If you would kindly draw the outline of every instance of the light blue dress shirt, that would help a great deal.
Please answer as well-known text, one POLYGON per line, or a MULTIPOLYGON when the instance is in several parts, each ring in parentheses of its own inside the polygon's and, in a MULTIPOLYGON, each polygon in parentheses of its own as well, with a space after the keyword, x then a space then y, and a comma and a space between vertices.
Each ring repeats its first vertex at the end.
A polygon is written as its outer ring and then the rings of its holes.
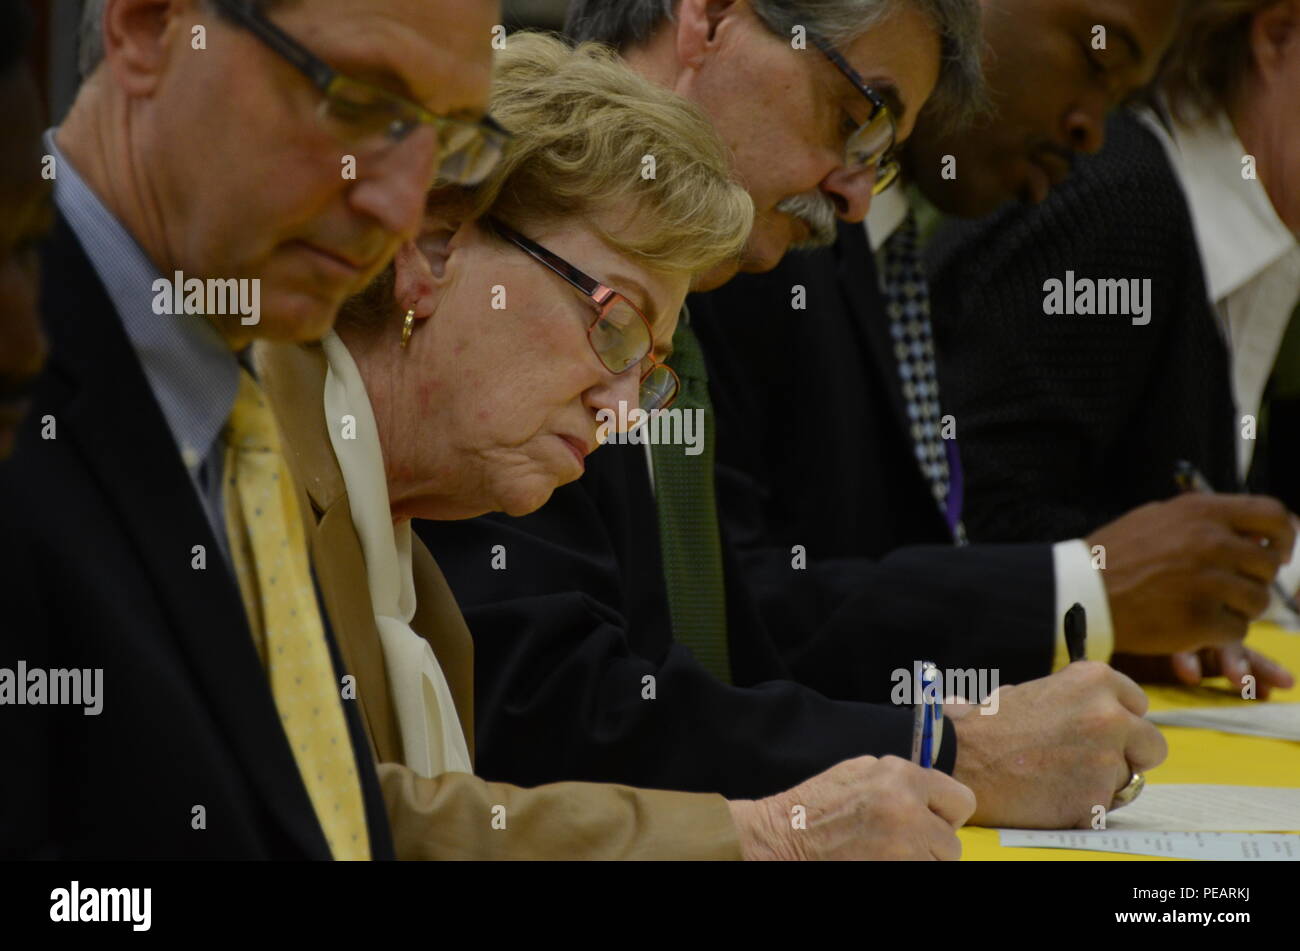
POLYGON ((104 286, 137 356, 153 394, 164 415, 176 445, 179 458, 187 469, 224 556, 229 560, 222 495, 223 449, 222 431, 233 408, 239 387, 239 362, 218 331, 204 317, 153 313, 153 283, 163 275, 128 231, 78 173, 55 143, 56 128, 45 134, 46 151, 56 159, 54 201, 76 236, 104 286))

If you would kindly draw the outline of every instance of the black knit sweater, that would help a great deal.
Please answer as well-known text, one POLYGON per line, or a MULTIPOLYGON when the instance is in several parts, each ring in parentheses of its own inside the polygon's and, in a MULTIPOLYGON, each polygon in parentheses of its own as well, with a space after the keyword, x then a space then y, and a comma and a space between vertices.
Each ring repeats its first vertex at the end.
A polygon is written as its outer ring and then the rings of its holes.
POLYGON ((955 417, 966 477, 966 525, 973 541, 1049 541, 1082 536, 1140 504, 1172 495, 1174 461, 1192 460, 1217 489, 1236 489, 1234 454, 1238 428, 1231 396, 1228 356, 1206 289, 1186 201, 1157 138, 1133 116, 1123 112, 1109 121, 1104 151, 1081 160, 1069 180, 1039 207, 1009 206, 982 221, 945 225, 927 249, 944 409, 955 417), (1068 270, 1078 279, 1150 279, 1149 324, 1137 327, 1128 316, 1046 316, 1044 282, 1066 279, 1068 270))

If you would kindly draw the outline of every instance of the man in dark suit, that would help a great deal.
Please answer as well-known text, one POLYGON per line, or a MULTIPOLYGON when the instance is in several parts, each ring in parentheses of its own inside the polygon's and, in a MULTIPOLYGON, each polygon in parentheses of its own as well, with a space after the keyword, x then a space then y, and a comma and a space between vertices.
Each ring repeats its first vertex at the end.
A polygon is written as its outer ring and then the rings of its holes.
POLYGON ((833 697, 885 700, 892 686, 890 672, 919 654, 943 667, 998 668, 1005 683, 1046 676, 1053 668, 1055 585, 1051 545, 955 546, 953 540, 960 521, 949 521, 914 453, 913 423, 898 378, 890 323, 882 312, 867 237, 861 225, 841 224, 835 247, 819 253, 792 253, 773 273, 743 276, 692 301, 692 322, 706 355, 717 436, 719 513, 761 610, 796 678, 833 697))
MULTIPOLYGON (((913 614, 920 601, 892 601, 898 576, 883 572, 868 586, 826 571, 794 573, 809 582, 806 627, 791 629, 759 612, 714 507, 711 450, 685 456, 680 446, 647 447, 608 445, 590 458, 587 475, 531 517, 422 525, 417 529, 446 572, 476 639, 479 768, 486 776, 528 784, 578 776, 761 796, 850 752, 909 753, 910 711, 830 700, 790 680, 783 649, 821 624, 838 632, 846 677, 870 681, 877 697, 905 702, 892 688, 907 682, 919 648, 905 639, 881 640, 860 654, 851 647, 869 613, 899 611, 899 630, 916 631, 939 661, 959 662, 962 628, 909 627, 939 616, 913 614)), ((925 57, 945 54, 939 96, 959 109, 970 102, 974 11, 969 3, 944 4, 941 14, 907 7, 822 47, 793 52, 788 39, 793 23, 817 34, 819 17, 798 3, 767 6, 761 15, 747 5, 681 0, 672 16, 635 17, 632 3, 578 3, 570 9, 570 34, 615 43, 633 67, 696 98, 733 148, 759 212, 742 267, 757 273, 772 268, 794 241, 835 234, 835 218, 860 223, 879 170, 846 153, 843 128, 832 132, 809 121, 847 96, 855 116, 869 111, 846 71, 856 68, 891 90, 901 141, 927 97, 925 57)), ((977 822, 1047 826, 1074 825, 1129 781, 1139 761, 1159 756, 1139 719, 1145 703, 1134 683, 1100 665, 1080 664, 1065 673, 1001 690, 998 716, 953 716, 947 736, 958 741, 954 759, 939 762, 978 795, 977 822), (1029 743, 1034 755, 1013 762, 997 754, 1013 742, 1029 743), (1131 762, 1122 753, 1127 742, 1146 750, 1131 762), (1091 751, 1078 757, 1076 739, 1091 751)), ((699 402, 702 366, 688 325, 674 340, 674 364, 684 384, 678 406, 708 414, 699 402)), ((1046 632, 1022 654, 1000 664, 1023 679, 1049 670, 1053 643, 1046 632)), ((726 283, 728 273, 708 276, 709 287, 726 283)), ((1027 583, 1049 583, 1041 568, 1027 583)))
MULTIPOLYGON (((928 290, 917 252, 917 216, 897 189, 876 199, 867 231, 842 226, 834 249, 789 257, 770 275, 744 277, 713 293, 696 317, 718 420, 720 506, 768 619, 795 633, 785 651, 799 678, 839 697, 870 688, 846 660, 889 648, 880 646, 907 637, 906 614, 857 614, 858 631, 844 624, 848 602, 820 597, 831 576, 848 592, 892 577, 897 598, 961 644, 969 663, 1035 657, 1037 676, 1065 663, 1063 613, 1075 601, 1088 607, 1088 656, 1108 660, 1114 652, 1162 656, 1214 644, 1235 676, 1254 671, 1266 687, 1279 674, 1272 664, 1238 646, 1248 621, 1262 610, 1282 555, 1264 552, 1248 537, 1257 532, 1283 543, 1291 536, 1283 507, 1268 499, 1203 497, 1133 508, 1173 493, 1170 464, 1117 504, 1048 533, 997 535, 990 540, 1022 544, 965 546, 970 496, 980 499, 979 520, 1025 510, 1018 481, 1056 456, 1039 448, 1071 433, 1048 427, 1023 459, 1000 460, 994 478, 987 464, 997 447, 979 446, 982 478, 973 485, 963 466, 963 438, 986 419, 989 393, 1027 413, 1044 409, 1023 383, 1071 370, 1070 345, 1062 340, 1054 362, 1028 360, 1038 338, 1023 341, 982 319, 976 304, 948 354, 981 354, 987 388, 950 407, 936 372, 928 290), (808 553, 805 577, 791 570, 791 548, 799 544, 808 553), (831 612, 839 627, 818 623, 818 611, 831 612)), ((1178 4, 1126 5, 1000 0, 985 4, 990 86, 999 112, 960 130, 923 122, 906 149, 905 167, 927 197, 956 215, 1047 193, 1040 161, 1059 179, 1067 156, 1100 148, 1107 105, 1149 76, 1177 21, 1178 4), (1110 51, 1067 46, 1097 23, 1109 29, 1110 51), (1113 72, 1087 75, 1070 68, 1086 53, 1115 62, 1113 72), (1025 42, 1042 46, 1041 55, 1024 55, 1025 42), (933 174, 947 163, 956 176, 933 174)), ((1208 385, 1190 396, 1206 410, 1153 415, 1181 428, 1180 452, 1215 475, 1222 470, 1229 418, 1211 372, 1208 385)), ((1024 257, 1015 251, 992 252, 980 242, 976 263, 956 254, 941 314, 976 285, 995 295, 1007 277, 979 272, 993 264, 1014 271, 1024 257)), ((1110 466, 1056 472, 1061 496, 1078 503, 1112 489, 1121 447, 1113 447, 1110 466)), ((1200 277, 1194 272, 1162 288, 1160 308, 1173 314, 1200 277)), ((1122 418, 1135 395, 1103 388, 1091 397, 1122 418)), ((1020 252, 1069 241, 1068 229, 1051 235, 1018 233, 1020 252)), ((1172 364, 1176 373, 1214 366, 1203 358, 1172 364)), ((1158 214, 1143 226, 1166 229, 1175 220, 1158 214)), ((1191 354, 1208 339, 1200 332, 1185 342, 1191 354)), ((942 638, 929 651, 950 657, 942 638)), ((993 420, 978 431, 983 438, 997 429, 993 420)))
POLYGON ((340 125, 321 120, 320 93, 285 57, 293 34, 312 36, 312 53, 333 60, 345 44, 354 64, 406 63, 405 85, 430 95, 430 111, 480 111, 486 101, 492 4, 451 11, 451 3, 389 4, 391 32, 368 51, 357 49, 356 10, 331 1, 287 5, 269 20, 265 4, 172 2, 109 0, 90 4, 83 87, 64 125, 45 137, 59 219, 42 256, 42 301, 53 352, 13 458, 0 471, 0 601, 6 607, 0 646, 0 743, 18 781, 4 783, 0 798, 0 844, 6 854, 49 857, 385 858, 394 850, 372 759, 316 597, 288 494, 267 486, 285 471, 254 379, 236 356, 253 338, 313 339, 328 331, 340 302, 365 284, 415 230, 439 153, 434 130, 414 122, 405 137, 339 142, 340 125), (199 281, 194 304, 178 313, 171 303, 191 290, 179 271, 199 281), (217 305, 207 279, 234 278, 217 305), (356 176, 339 175, 344 152, 358 155, 356 176))

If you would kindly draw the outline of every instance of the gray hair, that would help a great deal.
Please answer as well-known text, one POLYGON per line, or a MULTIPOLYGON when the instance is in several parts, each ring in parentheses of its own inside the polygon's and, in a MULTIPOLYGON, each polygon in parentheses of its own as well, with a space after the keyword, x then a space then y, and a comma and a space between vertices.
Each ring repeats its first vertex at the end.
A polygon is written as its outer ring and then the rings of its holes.
POLYGON ((78 32, 78 69, 80 77, 84 80, 102 61, 104 54, 102 24, 106 0, 85 0, 78 32))
MULTIPOLYGON (((982 44, 979 0, 750 0, 754 11, 773 33, 788 38, 797 25, 841 48, 850 44, 899 10, 911 7, 924 15, 941 34, 941 69, 938 85, 926 108, 927 121, 949 126, 972 121, 985 113, 988 107, 980 60, 982 44)), ((572 0, 565 25, 565 33, 575 41, 593 40, 624 50, 643 44, 666 22, 671 22, 679 0, 572 0)))
MULTIPOLYGON (((78 35, 78 71, 82 81, 95 70, 103 59, 104 51, 102 27, 105 7, 107 0, 84 0, 78 35)), ((261 11, 282 4, 286 0, 259 0, 252 5, 261 11)))

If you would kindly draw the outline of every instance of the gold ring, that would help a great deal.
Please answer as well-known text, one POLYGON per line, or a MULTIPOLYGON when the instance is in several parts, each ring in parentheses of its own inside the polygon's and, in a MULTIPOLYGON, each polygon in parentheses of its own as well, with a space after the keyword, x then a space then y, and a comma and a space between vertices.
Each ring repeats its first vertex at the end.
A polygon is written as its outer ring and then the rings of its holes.
POLYGON ((1137 798, 1145 787, 1145 776, 1139 772, 1134 772, 1127 784, 1115 793, 1110 809, 1113 811, 1129 804, 1137 798))

